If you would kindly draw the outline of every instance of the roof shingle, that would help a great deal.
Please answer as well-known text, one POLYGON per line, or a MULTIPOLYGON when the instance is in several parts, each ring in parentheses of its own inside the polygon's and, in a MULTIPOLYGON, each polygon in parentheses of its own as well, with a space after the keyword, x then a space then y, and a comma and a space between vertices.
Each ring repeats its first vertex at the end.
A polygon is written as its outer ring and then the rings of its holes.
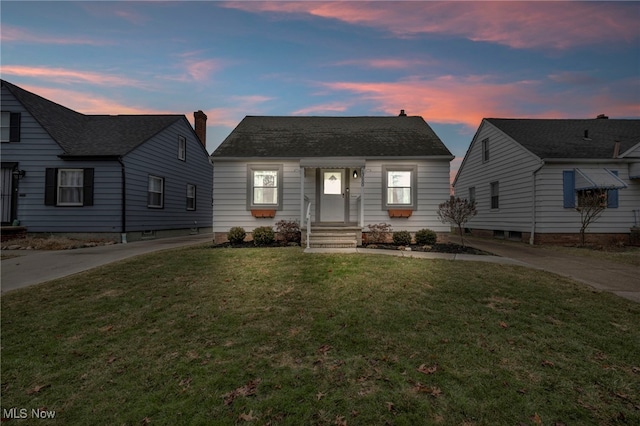
POLYGON ((426 156, 451 156, 450 152, 431 128, 422 118, 417 116, 381 117, 296 117, 274 116, 247 116, 241 122, 212 154, 212 158, 239 157, 287 158, 320 157, 393 157, 426 156))
POLYGON ((5 81, 1 80, 3 86, 7 88, 61 147, 67 156, 123 156, 164 129, 184 117, 183 115, 87 115, 79 113, 5 81))
POLYGON ((487 118, 486 121, 492 124, 530 151, 542 159, 549 158, 586 159, 612 158, 616 141, 620 143, 619 151, 621 154, 640 143, 640 120, 634 119, 519 119, 487 118))

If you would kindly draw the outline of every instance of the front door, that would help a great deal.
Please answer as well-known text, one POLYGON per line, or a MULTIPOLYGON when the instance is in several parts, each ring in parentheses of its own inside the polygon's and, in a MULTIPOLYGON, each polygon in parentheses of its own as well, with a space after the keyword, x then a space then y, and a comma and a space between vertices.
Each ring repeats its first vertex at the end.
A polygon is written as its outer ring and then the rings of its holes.
POLYGON ((320 222, 334 222, 345 223, 345 173, 344 169, 322 169, 320 175, 321 186, 320 191, 320 222))
POLYGON ((14 196, 14 183, 12 174, 14 167, 2 167, 0 178, 0 206, 1 222, 4 224, 11 223, 14 218, 14 207, 15 209, 13 194, 14 196))

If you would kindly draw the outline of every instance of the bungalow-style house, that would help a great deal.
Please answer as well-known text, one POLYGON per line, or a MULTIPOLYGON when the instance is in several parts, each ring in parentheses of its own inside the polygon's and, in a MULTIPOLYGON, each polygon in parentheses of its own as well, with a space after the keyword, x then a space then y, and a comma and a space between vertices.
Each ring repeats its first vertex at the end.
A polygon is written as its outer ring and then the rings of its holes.
POLYGON ((17 228, 33 233, 72 234, 79 237, 91 236, 120 241, 212 231, 211 195, 213 171, 205 145, 206 115, 200 111, 195 113, 195 132, 184 115, 85 115, 60 105, 1 79, 1 139, 2 159, 1 180, 2 196, 1 208, 3 237, 17 228))
POLYGON ((578 243, 582 217, 576 209, 584 203, 585 195, 590 191, 598 191, 607 207, 600 217, 587 228, 587 241, 609 243, 617 240, 628 243, 632 228, 639 226, 640 214, 640 120, 610 119, 603 115, 595 119, 509 119, 485 118, 477 130, 453 183, 456 196, 476 201, 478 214, 466 224, 474 235, 492 236, 527 241, 531 243, 578 243))
POLYGON ((241 122, 212 154, 211 159, 214 165, 213 202, 215 242, 224 242, 231 227, 240 226, 250 233, 257 227, 275 225, 279 220, 298 221, 303 229, 303 244, 306 239, 307 224, 311 226, 310 246, 353 246, 362 244, 362 234, 369 224, 388 223, 396 231, 403 230, 414 232, 424 228, 446 233, 450 229, 438 220, 436 213, 439 204, 449 198, 449 166, 453 156, 421 116, 408 116, 402 111, 398 117, 315 117, 247 116, 241 122), (340 238, 340 232, 347 233, 340 238))

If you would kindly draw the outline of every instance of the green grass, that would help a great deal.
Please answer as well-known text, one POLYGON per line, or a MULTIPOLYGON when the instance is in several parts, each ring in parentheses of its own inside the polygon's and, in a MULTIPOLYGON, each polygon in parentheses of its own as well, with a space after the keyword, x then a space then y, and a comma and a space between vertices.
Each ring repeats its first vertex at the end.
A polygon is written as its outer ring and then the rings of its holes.
POLYGON ((400 425, 639 424, 640 418, 640 305, 605 293, 600 293, 555 275, 504 265, 412 259, 370 255, 304 255, 299 248, 267 249, 213 249, 202 246, 148 255, 40 286, 12 292, 2 297, 2 409, 17 408, 56 410, 56 424, 145 424, 400 425))

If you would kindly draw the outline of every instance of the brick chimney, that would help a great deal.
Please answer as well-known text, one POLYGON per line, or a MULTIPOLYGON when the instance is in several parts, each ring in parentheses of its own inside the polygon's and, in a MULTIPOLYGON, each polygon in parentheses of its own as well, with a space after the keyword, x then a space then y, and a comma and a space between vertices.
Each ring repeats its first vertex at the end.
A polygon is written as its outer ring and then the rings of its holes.
POLYGON ((198 137, 205 148, 206 148, 206 126, 207 116, 203 111, 199 110, 194 113, 194 120, 195 132, 198 137))

